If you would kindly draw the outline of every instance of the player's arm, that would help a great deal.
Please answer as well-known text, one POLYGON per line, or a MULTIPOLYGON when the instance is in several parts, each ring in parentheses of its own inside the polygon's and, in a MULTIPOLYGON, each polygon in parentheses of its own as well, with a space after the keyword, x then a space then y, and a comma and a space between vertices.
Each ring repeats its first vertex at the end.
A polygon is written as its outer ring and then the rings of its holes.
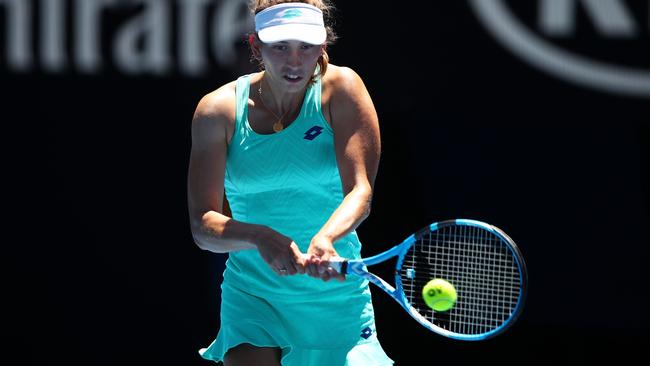
POLYGON ((377 114, 369 94, 363 82, 356 72, 348 68, 337 68, 337 73, 333 91, 330 102, 331 124, 334 131, 334 138, 336 155, 343 191, 345 196, 342 202, 312 241, 313 252, 318 252, 317 248, 321 246, 325 247, 336 241, 358 227, 369 215, 374 184, 380 157, 380 132, 377 114))
POLYGON ((234 85, 230 84, 201 99, 192 121, 192 144, 188 176, 188 204, 192 234, 197 245, 204 250, 221 253, 249 249, 257 249, 270 268, 280 275, 290 275, 304 272, 304 262, 297 244, 291 239, 267 226, 237 221, 226 215, 224 211, 224 182, 228 143, 235 117, 235 94, 234 85), (287 269, 280 273, 279 269, 287 269))
POLYGON ((192 121, 191 128, 192 143, 188 175, 188 204, 191 228, 192 234, 197 245, 204 250, 220 253, 255 248, 258 234, 262 228, 258 225, 253 225, 236 221, 224 214, 224 180, 228 141, 230 134, 228 130, 234 119, 235 92, 233 87, 227 85, 212 93, 207 95, 199 102, 192 121))

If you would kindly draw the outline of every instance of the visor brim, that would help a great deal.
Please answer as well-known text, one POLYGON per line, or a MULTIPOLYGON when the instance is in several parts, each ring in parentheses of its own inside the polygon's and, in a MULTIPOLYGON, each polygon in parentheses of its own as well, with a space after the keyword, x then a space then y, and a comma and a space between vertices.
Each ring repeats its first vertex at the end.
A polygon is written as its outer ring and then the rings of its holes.
POLYGON ((272 43, 291 40, 295 40, 314 45, 320 45, 326 42, 327 37, 327 33, 324 27, 316 25, 302 24, 282 24, 284 25, 271 26, 258 31, 258 36, 261 41, 265 43, 272 43))

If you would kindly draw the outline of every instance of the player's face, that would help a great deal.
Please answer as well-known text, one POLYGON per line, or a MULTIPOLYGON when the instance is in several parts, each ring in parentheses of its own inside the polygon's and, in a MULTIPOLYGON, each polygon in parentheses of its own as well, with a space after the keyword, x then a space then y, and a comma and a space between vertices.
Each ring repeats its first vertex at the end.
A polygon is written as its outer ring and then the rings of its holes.
POLYGON ((324 46, 310 44, 292 40, 268 44, 263 44, 260 48, 261 54, 264 61, 265 70, 278 85, 284 87, 289 92, 302 90, 306 86, 314 72, 318 59, 322 52, 324 46))

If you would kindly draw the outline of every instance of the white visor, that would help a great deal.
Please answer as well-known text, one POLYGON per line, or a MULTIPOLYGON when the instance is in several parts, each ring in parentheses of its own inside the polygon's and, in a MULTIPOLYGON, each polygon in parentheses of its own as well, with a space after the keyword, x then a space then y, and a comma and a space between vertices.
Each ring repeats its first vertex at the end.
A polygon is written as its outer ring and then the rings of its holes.
POLYGON ((258 13, 255 17, 255 23, 256 31, 260 40, 265 43, 271 43, 289 40, 296 40, 315 45, 320 45, 326 42, 327 34, 324 24, 322 11, 316 7, 309 4, 292 2, 279 4, 268 8, 258 13))

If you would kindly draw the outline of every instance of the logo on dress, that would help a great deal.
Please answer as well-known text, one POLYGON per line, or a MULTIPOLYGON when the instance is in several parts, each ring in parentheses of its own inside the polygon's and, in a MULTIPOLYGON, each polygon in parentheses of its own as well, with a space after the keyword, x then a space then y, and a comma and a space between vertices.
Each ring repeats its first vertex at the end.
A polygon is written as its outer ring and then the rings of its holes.
POLYGON ((373 333, 372 329, 369 327, 365 327, 361 332, 360 336, 365 339, 368 339, 373 333))
POLYGON ((305 132, 305 136, 304 139, 311 140, 309 141, 313 140, 322 133, 323 128, 318 126, 314 126, 305 132))

